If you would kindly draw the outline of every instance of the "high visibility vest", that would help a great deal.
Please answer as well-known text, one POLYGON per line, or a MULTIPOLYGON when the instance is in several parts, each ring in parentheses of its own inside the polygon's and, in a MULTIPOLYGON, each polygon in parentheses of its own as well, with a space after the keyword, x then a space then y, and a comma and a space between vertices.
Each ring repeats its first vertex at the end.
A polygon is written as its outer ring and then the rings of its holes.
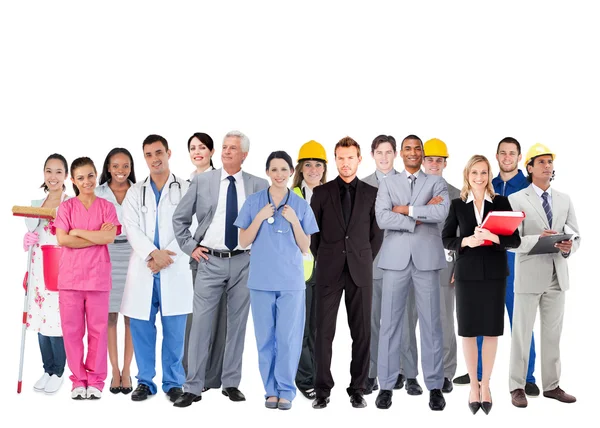
MULTIPOLYGON (((306 283, 311 279, 313 273, 314 263, 314 258, 310 250, 307 254, 303 254, 304 278, 306 283)), ((293 192, 304 199, 304 196, 300 187, 293 188, 293 192)))

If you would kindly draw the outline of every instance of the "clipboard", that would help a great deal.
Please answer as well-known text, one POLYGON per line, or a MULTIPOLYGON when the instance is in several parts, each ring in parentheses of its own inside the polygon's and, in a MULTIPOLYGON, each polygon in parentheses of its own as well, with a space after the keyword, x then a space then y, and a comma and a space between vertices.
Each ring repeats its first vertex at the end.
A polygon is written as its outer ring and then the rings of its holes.
POLYGON ((554 253, 558 253, 559 249, 554 246, 555 243, 568 240, 573 236, 572 234, 561 233, 557 234, 543 237, 540 238, 533 248, 529 251, 528 255, 534 255, 554 253))

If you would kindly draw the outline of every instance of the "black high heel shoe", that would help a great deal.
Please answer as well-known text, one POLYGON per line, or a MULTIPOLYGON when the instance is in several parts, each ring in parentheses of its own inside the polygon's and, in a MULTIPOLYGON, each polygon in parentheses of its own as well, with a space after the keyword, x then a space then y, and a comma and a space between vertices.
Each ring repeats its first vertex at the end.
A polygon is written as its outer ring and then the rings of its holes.
MULTIPOLYGON (((488 415, 492 408, 492 403, 491 401, 487 402, 489 401, 482 401, 481 403, 481 407, 483 411, 486 415, 488 415)), ((488 389, 490 393, 490 400, 491 400, 491 390, 488 389)))
MULTIPOLYGON (((131 386, 129 387, 125 387, 121 386, 121 392, 126 395, 132 392, 133 391, 133 387, 131 386)), ((129 381, 132 386, 132 382, 131 377, 129 377, 129 378, 129 381)))
POLYGON ((482 403, 479 401, 472 402, 468 401, 468 404, 469 408, 473 415, 475 415, 481 407, 482 403))
MULTIPOLYGON (((114 394, 117 394, 122 392, 121 383, 120 384, 118 387, 114 387, 110 386, 109 389, 110 392, 114 394)), ((112 385, 114 378, 111 378, 111 385, 112 385)))

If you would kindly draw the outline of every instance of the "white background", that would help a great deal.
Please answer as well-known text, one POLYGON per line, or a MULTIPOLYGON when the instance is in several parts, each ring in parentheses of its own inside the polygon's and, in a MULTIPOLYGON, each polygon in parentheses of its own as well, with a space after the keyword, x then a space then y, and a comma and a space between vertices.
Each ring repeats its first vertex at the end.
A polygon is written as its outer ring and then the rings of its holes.
MULTIPOLYGON (((596 156, 600 90, 597 43, 600 33, 591 2, 312 2, 138 2, 53 2, 4 2, 0 8, 0 122, 5 196, 0 210, 4 229, 2 339, 0 391, 3 424, 15 416, 30 426, 139 426, 179 424, 319 426, 323 425, 446 424, 453 425, 564 424, 592 415, 597 393, 597 331, 594 327, 599 297, 595 260, 594 198, 586 196, 596 187, 592 177, 596 156), (358 176, 364 177, 375 169, 367 149, 376 134, 393 134, 399 142, 408 133, 444 139, 451 151, 445 178, 460 188, 462 167, 475 152, 490 157, 497 175, 496 143, 505 136, 517 137, 525 150, 538 141, 557 151, 555 188, 568 192, 576 205, 583 246, 569 262, 572 288, 568 293, 562 344, 563 373, 560 386, 578 397, 577 404, 567 405, 544 398, 531 399, 528 409, 515 409, 510 403, 508 380, 509 335, 501 338, 492 383, 494 407, 490 415, 471 416, 467 408, 468 388, 457 388, 447 396, 446 411, 433 413, 427 408, 428 396, 414 397, 396 391, 391 410, 376 410, 372 394, 365 410, 351 409, 345 390, 349 380, 350 340, 342 305, 334 349, 333 372, 336 383, 329 408, 318 412, 299 394, 290 413, 264 410, 252 323, 248 324, 241 389, 249 401, 232 404, 216 390, 206 393, 202 401, 187 409, 174 409, 162 394, 141 403, 107 392, 99 402, 70 400, 68 381, 54 397, 33 392, 32 385, 43 372, 36 336, 28 332, 23 394, 16 395, 23 290, 21 284, 27 261, 21 242, 25 229, 22 218, 12 218, 9 208, 42 197, 43 162, 50 153, 59 152, 70 162, 77 156, 91 156, 99 166, 113 146, 127 147, 134 155, 139 179, 147 175, 140 144, 149 133, 160 133, 172 146, 172 171, 186 179, 192 169, 185 143, 192 132, 208 132, 219 146, 223 135, 233 128, 248 134, 252 148, 243 169, 262 177, 267 154, 285 148, 295 159, 300 145, 312 138, 324 144, 332 161, 334 143, 348 134, 359 142, 365 154, 358 176)), ((458 375, 466 372, 460 348, 458 375)), ((539 358, 535 373, 541 387, 539 358)), ((329 179, 337 174, 331 161, 329 179)), ((215 164, 221 166, 217 149, 215 164)))

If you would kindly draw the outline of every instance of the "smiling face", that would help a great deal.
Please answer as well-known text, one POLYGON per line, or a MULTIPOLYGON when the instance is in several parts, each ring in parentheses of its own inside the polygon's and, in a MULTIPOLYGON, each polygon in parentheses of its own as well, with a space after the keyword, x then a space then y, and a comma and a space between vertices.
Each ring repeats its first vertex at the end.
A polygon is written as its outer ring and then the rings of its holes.
POLYGON ((90 196, 94 195, 94 190, 96 186, 97 175, 95 170, 92 165, 84 165, 74 169, 72 172, 72 176, 71 180, 78 189, 81 196, 90 196))
POLYGON ((312 188, 315 186, 319 185, 324 173, 325 167, 324 162, 316 160, 306 160, 302 162, 302 176, 307 185, 312 188))
POLYGON ((483 161, 473 164, 469 172, 469 185, 473 191, 479 193, 484 192, 490 180, 489 175, 489 171, 487 163, 483 161))
POLYGON ((446 159, 444 157, 430 156, 426 156, 423 160, 423 164, 426 175, 427 174, 442 176, 447 163, 446 159))
POLYGON ((411 173, 413 173, 419 170, 422 163, 423 155, 423 149, 422 144, 419 140, 415 139, 407 139, 403 141, 400 154, 402 158, 404 163, 405 169, 411 173))
POLYGON ((49 192, 58 191, 62 191, 63 189, 64 182, 66 178, 66 173, 64 165, 62 161, 58 159, 49 159, 46 163, 44 170, 44 182, 47 187, 49 192))
POLYGON ((232 136, 225 139, 222 146, 222 155, 221 157, 223 166, 226 171, 235 173, 239 171, 243 162, 249 153, 243 153, 241 146, 241 141, 240 137, 232 136))
POLYGON ((522 156, 518 153, 518 149, 516 144, 512 143, 505 143, 500 143, 496 157, 499 167, 501 171, 506 173, 510 173, 518 169, 518 162, 520 162, 522 156))
POLYGON ((276 188, 281 189, 287 188, 287 184, 292 173, 289 164, 284 159, 276 158, 270 161, 269 168, 266 172, 268 176, 271 180, 272 186, 276 188))
POLYGON ((532 182, 537 186, 545 190, 547 189, 552 178, 553 172, 553 159, 552 155, 541 155, 533 159, 533 166, 527 166, 528 173, 532 174, 532 182))
POLYGON ((200 170, 204 170, 209 167, 211 158, 214 153, 214 149, 211 150, 195 136, 190 142, 189 151, 190 159, 193 164, 196 168, 200 170))
POLYGON ((363 158, 358 155, 358 149, 354 146, 349 147, 339 147, 336 149, 335 158, 336 164, 340 177, 346 182, 351 182, 356 176, 358 166, 363 158))
POLYGON ((129 176, 131 172, 131 159, 126 154, 122 153, 117 153, 110 157, 109 161, 108 170, 111 175, 111 179, 116 183, 121 184, 127 182, 129 176))
POLYGON ((159 176, 169 172, 169 161, 171 154, 171 150, 166 150, 162 142, 158 141, 150 144, 146 144, 143 148, 145 160, 148 166, 151 175, 159 176))
POLYGON ((394 160, 397 154, 394 149, 392 145, 388 142, 384 142, 379 144, 372 153, 372 156, 375 161, 377 170, 378 170, 385 174, 389 173, 393 168, 394 160))

